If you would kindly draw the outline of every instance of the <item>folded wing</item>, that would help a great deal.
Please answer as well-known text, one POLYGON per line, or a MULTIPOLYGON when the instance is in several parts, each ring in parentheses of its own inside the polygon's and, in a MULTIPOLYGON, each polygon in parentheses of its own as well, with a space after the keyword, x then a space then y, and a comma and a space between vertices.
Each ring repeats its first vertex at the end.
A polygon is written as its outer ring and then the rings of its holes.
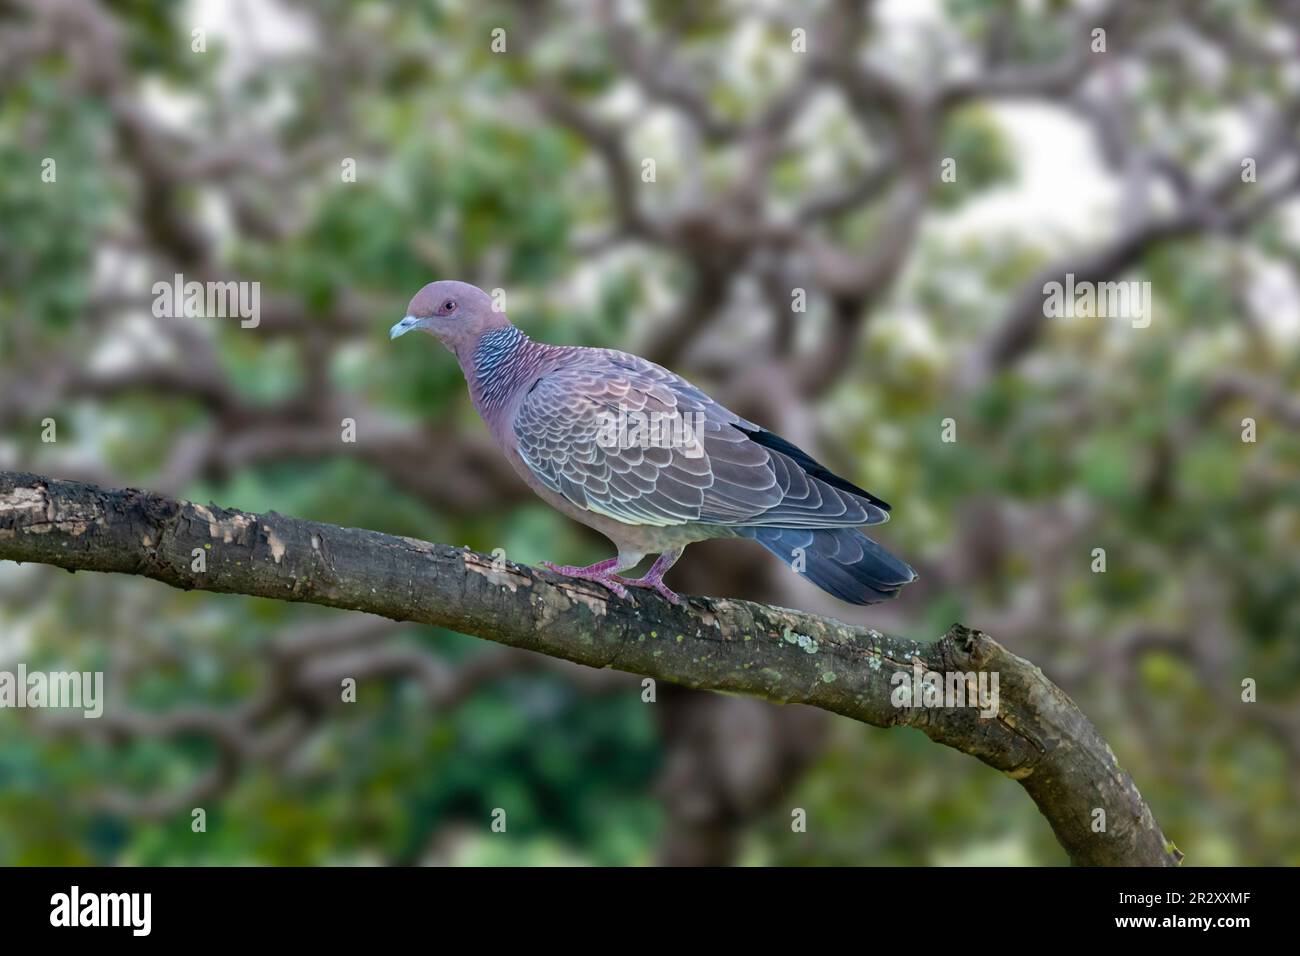
POLYGON ((857 527, 887 520, 888 505, 836 475, 791 444, 732 413, 676 374, 630 354, 607 350, 581 350, 568 363, 542 376, 523 399, 513 424, 520 454, 541 483, 579 507, 631 525, 669 526, 691 524, 801 528, 857 527))

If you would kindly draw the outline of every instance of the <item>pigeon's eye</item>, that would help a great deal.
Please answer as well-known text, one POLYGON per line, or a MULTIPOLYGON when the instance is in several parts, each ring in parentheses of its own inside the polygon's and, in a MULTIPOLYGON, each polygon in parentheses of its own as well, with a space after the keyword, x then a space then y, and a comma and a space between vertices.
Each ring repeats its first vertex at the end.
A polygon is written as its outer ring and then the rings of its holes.
POLYGON ((449 315, 456 310, 456 301, 448 299, 444 301, 438 308, 438 313, 442 315, 449 315))

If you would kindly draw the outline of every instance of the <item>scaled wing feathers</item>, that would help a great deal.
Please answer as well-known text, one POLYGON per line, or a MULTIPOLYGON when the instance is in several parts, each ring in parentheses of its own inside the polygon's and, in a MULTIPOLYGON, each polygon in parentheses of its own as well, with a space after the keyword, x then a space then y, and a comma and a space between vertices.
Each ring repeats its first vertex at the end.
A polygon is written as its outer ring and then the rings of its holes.
POLYGON ((633 525, 666 526, 689 524, 807 528, 863 526, 887 520, 881 504, 816 477, 792 455, 803 454, 779 441, 791 454, 750 439, 761 429, 730 412, 679 376, 638 357, 615 350, 576 350, 570 360, 543 375, 523 399, 513 422, 519 452, 540 482, 578 507, 633 525))

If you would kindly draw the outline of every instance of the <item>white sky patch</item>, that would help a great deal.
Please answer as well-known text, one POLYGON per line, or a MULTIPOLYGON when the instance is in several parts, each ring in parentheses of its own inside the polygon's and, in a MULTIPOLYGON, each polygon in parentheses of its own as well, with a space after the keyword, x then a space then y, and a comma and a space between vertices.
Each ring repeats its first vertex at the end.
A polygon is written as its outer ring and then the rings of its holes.
MULTIPOLYGON (((236 83, 264 68, 267 57, 280 57, 310 51, 317 41, 308 19, 271 0, 192 0, 180 20, 186 43, 193 43, 193 30, 205 30, 206 53, 191 53, 195 56, 211 55, 218 46, 222 51, 220 80, 225 85, 236 83)), ((149 76, 141 82, 141 97, 153 119, 179 132, 191 131, 201 119, 202 99, 149 76)), ((259 105, 259 112, 284 108, 284 104, 273 101, 278 92, 272 90, 272 97, 259 105)))
POLYGON ((875 9, 874 19, 879 28, 872 61, 905 82, 910 83, 918 79, 920 73, 929 72, 929 61, 933 58, 935 43, 949 35, 942 26, 942 13, 936 0, 886 0, 875 9))
POLYGON ((151 75, 142 80, 140 90, 141 100, 150 118, 167 129, 183 134, 194 128, 198 124, 202 101, 195 95, 183 92, 151 75))
POLYGON ((1275 347, 1294 351, 1300 342, 1300 279, 1289 264, 1263 257, 1255 250, 1247 250, 1247 261, 1252 280, 1246 284, 1244 294, 1252 313, 1267 331, 1275 347))
POLYGON ((602 113, 612 118, 629 119, 637 115, 645 106, 645 99, 639 87, 629 80, 623 79, 612 84, 611 89, 602 96, 600 105, 602 113))
MULTIPOLYGON (((0 666, 6 669, 30 655, 34 643, 34 626, 30 619, 22 617, 5 615, 5 628, 0 628, 0 666)), ((17 589, 24 580, 31 581, 39 571, 34 565, 22 566, 8 562, 0 567, 0 584, 17 589)))
POLYGON ((878 23, 892 31, 908 32, 932 29, 944 19, 941 3, 937 0, 881 0, 874 9, 874 15, 878 23))
POLYGON ((990 234, 1008 233, 1023 241, 1082 242, 1112 232, 1120 210, 1121 185, 1103 166, 1087 127, 1059 109, 1039 103, 996 104, 989 109, 1002 129, 1017 167, 1016 180, 984 193, 948 215, 935 215, 936 224, 950 239, 973 237, 987 240, 990 234))
POLYGON ((189 321, 201 330, 207 324, 184 318, 164 320, 154 319, 148 308, 133 311, 113 326, 114 334, 105 335, 88 361, 89 370, 97 374, 106 374, 140 365, 167 363, 177 357, 169 340, 158 334, 159 321, 189 321))
POLYGON ((216 37, 224 44, 231 68, 241 73, 255 72, 265 56, 279 56, 309 51, 317 43, 309 18, 273 0, 191 0, 184 18, 191 23, 190 29, 206 29, 209 43, 216 37))
POLYGON ((1292 201, 1280 213, 1281 230, 1289 244, 1300 250, 1300 202, 1292 201))
MULTIPOLYGON (((894 315, 889 327, 890 331, 889 350, 893 360, 910 359, 936 363, 943 357, 948 347, 947 343, 939 339, 933 321, 919 308, 911 304, 904 304, 894 315)), ((874 327, 881 328, 882 324, 874 327)))

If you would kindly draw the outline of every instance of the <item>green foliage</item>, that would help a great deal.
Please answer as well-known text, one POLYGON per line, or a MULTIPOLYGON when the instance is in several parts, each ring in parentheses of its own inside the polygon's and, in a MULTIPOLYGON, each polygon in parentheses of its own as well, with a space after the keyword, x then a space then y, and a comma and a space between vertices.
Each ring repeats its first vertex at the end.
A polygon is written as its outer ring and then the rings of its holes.
MULTIPOLYGON (((38 74, 0 99, 0 223, 0 315, 22 317, 54 334, 66 334, 86 304, 92 271, 96 232, 111 210, 113 186, 101 165, 93 161, 104 130, 103 112, 95 102, 70 103, 60 96, 57 83, 38 74), (48 167, 55 178, 53 184, 40 178, 48 167)), ((12 328, 7 320, 0 329, 12 328)))

